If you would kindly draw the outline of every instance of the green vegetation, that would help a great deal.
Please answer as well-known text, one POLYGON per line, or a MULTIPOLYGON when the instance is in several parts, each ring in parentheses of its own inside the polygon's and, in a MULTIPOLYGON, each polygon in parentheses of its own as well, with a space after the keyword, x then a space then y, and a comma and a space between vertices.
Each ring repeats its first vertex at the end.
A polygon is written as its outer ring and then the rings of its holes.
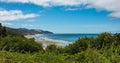
POLYGON ((0 23, 0 37, 5 37, 7 34, 6 28, 1 26, 3 25, 0 23))
POLYGON ((1 38, 0 41, 0 50, 12 51, 21 52, 35 52, 42 51, 43 50, 42 45, 43 44, 39 44, 32 39, 27 39, 23 37, 19 36, 6 36, 8 37, 1 38))
POLYGON ((90 37, 92 38, 84 37, 80 38, 75 42, 63 48, 58 47, 54 45, 50 45, 45 48, 47 49, 43 49, 42 44, 35 42, 34 39, 26 39, 25 37, 21 36, 13 35, 9 34, 5 27, 2 27, 0 24, 0 63, 120 63, 120 33, 113 34, 109 33, 103 33, 101 34, 97 37, 90 37))

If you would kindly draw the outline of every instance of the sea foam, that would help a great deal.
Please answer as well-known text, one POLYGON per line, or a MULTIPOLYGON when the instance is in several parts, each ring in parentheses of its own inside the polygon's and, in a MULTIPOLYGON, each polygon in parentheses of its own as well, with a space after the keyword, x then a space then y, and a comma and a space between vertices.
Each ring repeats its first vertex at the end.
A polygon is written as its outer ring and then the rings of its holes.
MULTIPOLYGON (((61 46, 65 46, 71 44, 69 43, 73 43, 68 41, 63 40, 59 40, 51 39, 47 37, 43 34, 36 34, 34 38, 35 38, 36 41, 44 41, 42 42, 46 41, 57 42, 58 44, 57 45, 61 46)), ((45 46, 46 46, 46 44, 42 44, 45 46)))

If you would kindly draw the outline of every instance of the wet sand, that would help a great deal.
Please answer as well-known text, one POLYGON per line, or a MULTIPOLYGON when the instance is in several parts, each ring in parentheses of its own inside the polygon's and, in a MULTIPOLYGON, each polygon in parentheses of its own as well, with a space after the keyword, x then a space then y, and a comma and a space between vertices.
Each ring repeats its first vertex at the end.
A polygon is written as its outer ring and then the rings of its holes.
POLYGON ((24 37, 30 39, 30 38, 34 38, 35 35, 24 35, 24 37))
MULTIPOLYGON (((44 48, 45 48, 49 45, 55 45, 59 47, 63 47, 65 46, 61 45, 65 43, 55 41, 43 40, 35 40, 36 42, 41 43, 42 43, 44 48)), ((30 39, 30 38, 34 38, 35 35, 26 35, 23 37, 30 39)))
POLYGON ((42 43, 44 48, 45 48, 49 45, 55 45, 59 47, 63 47, 61 48, 66 47, 61 44, 65 44, 64 43, 52 41, 44 40, 40 40, 35 42, 42 43))

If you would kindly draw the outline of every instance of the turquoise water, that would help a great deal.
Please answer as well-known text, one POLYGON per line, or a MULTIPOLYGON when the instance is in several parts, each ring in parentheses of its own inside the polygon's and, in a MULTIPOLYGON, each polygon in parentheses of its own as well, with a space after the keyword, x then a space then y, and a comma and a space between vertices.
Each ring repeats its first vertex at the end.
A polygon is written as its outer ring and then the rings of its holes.
POLYGON ((54 41, 55 40, 60 42, 61 41, 74 42, 79 38, 87 36, 85 37, 97 37, 99 35, 97 34, 44 34, 42 35, 38 35, 35 37, 37 41, 38 40, 42 40, 40 39, 45 40, 53 40, 54 41))

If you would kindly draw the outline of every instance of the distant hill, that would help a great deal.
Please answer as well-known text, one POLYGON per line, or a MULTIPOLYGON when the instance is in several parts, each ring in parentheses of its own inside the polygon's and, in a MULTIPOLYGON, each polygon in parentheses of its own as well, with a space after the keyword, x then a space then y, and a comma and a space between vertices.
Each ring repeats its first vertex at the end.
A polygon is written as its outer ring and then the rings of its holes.
POLYGON ((17 29, 13 28, 6 27, 7 32, 8 34, 19 35, 24 35, 33 34, 31 35, 36 34, 54 34, 52 32, 48 31, 46 31, 38 29, 32 29, 20 28, 17 29))

